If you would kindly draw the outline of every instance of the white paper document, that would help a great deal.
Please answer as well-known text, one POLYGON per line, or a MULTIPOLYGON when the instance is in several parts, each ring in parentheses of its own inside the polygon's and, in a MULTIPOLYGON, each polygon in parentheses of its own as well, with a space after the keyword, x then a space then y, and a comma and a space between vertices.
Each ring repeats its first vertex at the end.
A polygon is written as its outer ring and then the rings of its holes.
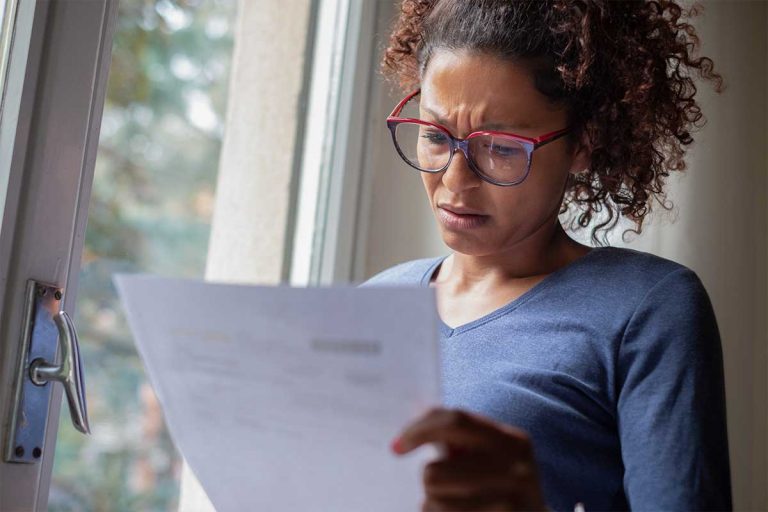
POLYGON ((403 427, 440 401, 436 308, 433 290, 426 288, 316 288, 264 287, 207 283, 202 281, 121 275, 115 278, 135 340, 161 404, 173 439, 219 512, 266 511, 390 512, 419 510, 423 495, 420 476, 424 462, 435 454, 429 447, 399 458, 390 452, 390 442, 403 427))

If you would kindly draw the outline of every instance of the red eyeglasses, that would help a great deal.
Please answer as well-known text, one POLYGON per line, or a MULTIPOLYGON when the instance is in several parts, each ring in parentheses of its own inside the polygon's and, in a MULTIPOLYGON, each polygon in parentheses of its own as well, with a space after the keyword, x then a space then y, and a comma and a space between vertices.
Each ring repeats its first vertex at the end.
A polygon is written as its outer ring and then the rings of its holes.
POLYGON ((396 150, 406 163, 419 171, 433 173, 442 172, 448 168, 456 151, 461 149, 471 170, 484 181, 501 186, 511 186, 521 184, 530 172, 533 151, 566 135, 571 128, 566 128, 533 138, 497 131, 478 131, 471 133, 464 139, 455 138, 448 129, 438 124, 415 118, 399 117, 406 104, 420 93, 420 88, 400 101, 387 119, 388 124, 396 150))

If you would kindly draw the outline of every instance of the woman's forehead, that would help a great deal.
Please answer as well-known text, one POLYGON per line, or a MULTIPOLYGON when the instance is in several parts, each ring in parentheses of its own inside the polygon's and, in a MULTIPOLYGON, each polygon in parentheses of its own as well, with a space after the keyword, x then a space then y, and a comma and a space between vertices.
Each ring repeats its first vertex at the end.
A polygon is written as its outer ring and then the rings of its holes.
POLYGON ((556 123, 566 114, 562 109, 554 108, 548 99, 535 88, 533 75, 529 69, 521 63, 503 59, 486 54, 471 53, 464 51, 459 52, 444 50, 435 53, 429 61, 421 83, 421 108, 436 120, 450 121, 456 118, 470 117, 473 121, 499 125, 497 129, 528 128, 556 123))
POLYGON ((431 119, 441 125, 450 126, 454 125, 458 120, 469 119, 474 130, 489 130, 506 131, 518 133, 536 128, 527 118, 524 112, 506 115, 505 111, 494 108, 492 104, 477 101, 469 103, 446 102, 449 106, 445 107, 446 103, 439 102, 435 105, 428 100, 423 99, 419 107, 431 119))

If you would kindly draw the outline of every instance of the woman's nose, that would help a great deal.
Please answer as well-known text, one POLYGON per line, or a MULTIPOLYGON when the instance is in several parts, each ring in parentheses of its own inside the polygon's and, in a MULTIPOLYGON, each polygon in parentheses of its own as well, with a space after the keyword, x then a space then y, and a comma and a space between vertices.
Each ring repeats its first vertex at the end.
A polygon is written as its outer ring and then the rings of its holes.
POLYGON ((479 187, 482 183, 482 179, 474 173, 469 166, 466 158, 462 151, 457 149, 448 168, 443 172, 442 179, 444 186, 452 192, 457 193, 470 189, 479 187))

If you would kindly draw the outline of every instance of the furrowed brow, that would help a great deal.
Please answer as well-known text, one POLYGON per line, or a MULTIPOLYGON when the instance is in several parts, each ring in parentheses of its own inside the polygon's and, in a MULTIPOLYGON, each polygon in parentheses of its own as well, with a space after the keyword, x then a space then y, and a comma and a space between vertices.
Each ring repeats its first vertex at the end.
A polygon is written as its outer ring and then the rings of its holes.
MULTIPOLYGON (((494 122, 496 123, 486 123, 474 129, 474 131, 506 131, 511 132, 527 130, 532 128, 532 126, 526 123, 511 124, 494 122)), ((449 122, 443 118, 437 113, 428 107, 422 106, 423 109, 439 124, 446 126, 448 126, 449 122)))

